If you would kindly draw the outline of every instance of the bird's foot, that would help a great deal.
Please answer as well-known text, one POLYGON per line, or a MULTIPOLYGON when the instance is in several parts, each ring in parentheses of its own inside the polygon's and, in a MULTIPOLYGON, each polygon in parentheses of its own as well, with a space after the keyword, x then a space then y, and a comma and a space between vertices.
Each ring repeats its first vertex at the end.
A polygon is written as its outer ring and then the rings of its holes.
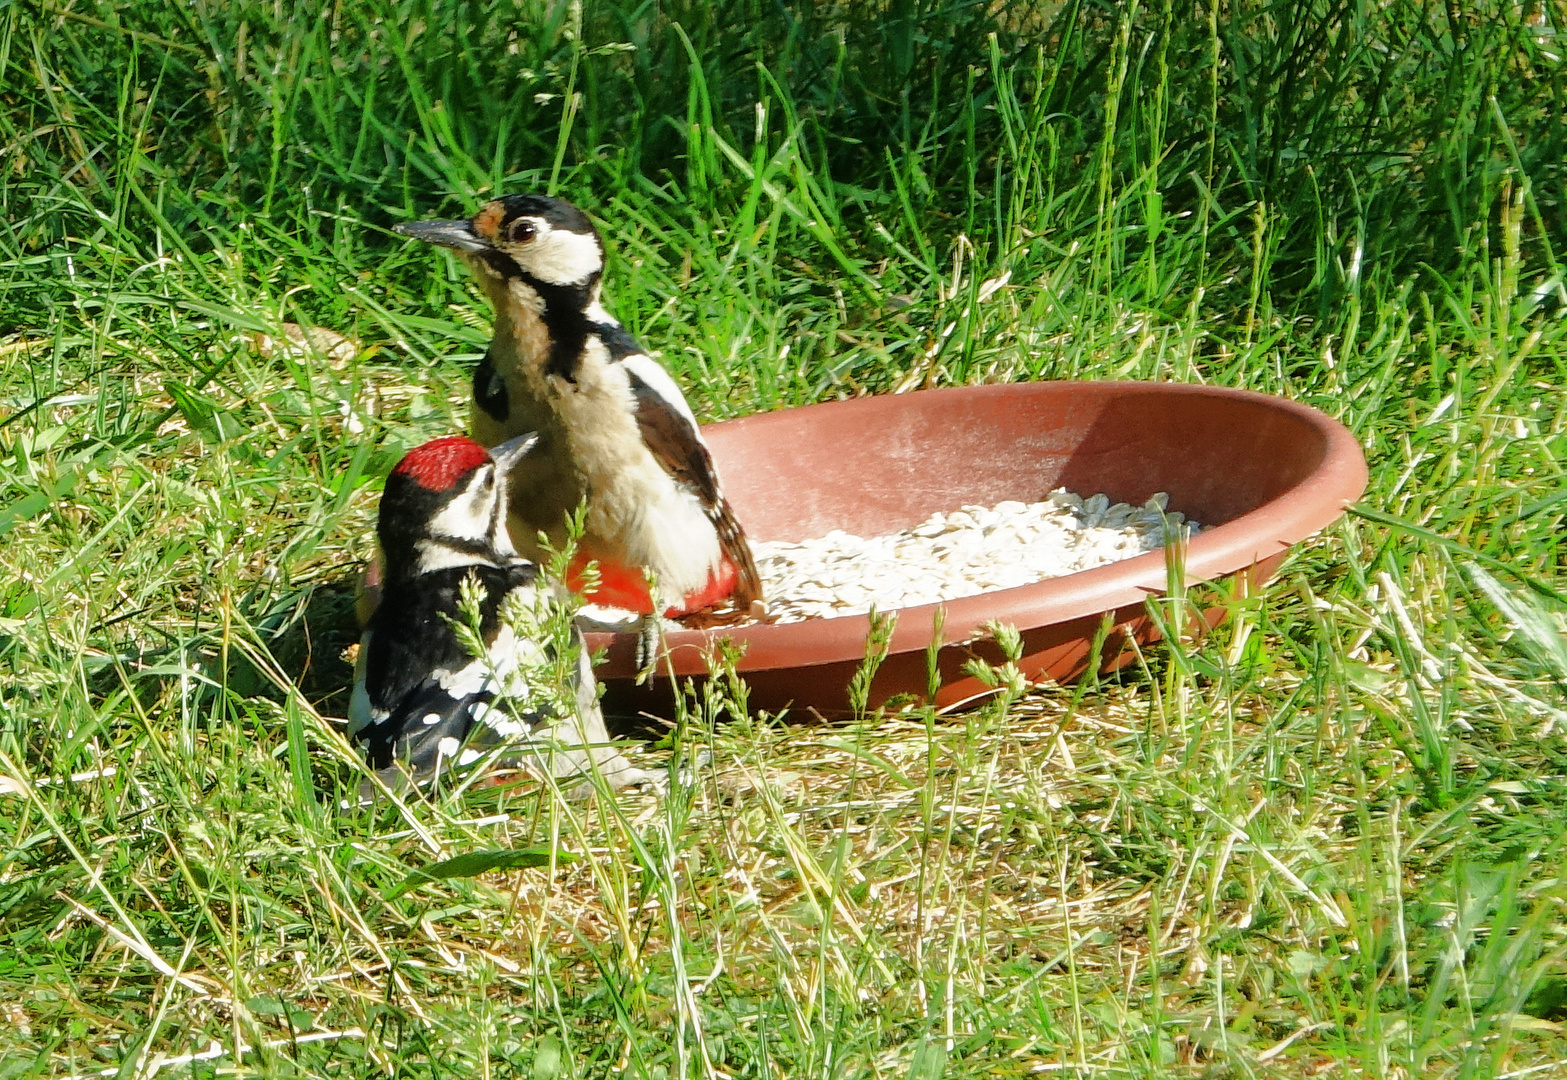
POLYGON ((643 617, 638 621, 637 632, 636 659, 637 670, 636 685, 648 684, 657 674, 657 666, 663 655, 662 628, 661 621, 655 613, 643 617))

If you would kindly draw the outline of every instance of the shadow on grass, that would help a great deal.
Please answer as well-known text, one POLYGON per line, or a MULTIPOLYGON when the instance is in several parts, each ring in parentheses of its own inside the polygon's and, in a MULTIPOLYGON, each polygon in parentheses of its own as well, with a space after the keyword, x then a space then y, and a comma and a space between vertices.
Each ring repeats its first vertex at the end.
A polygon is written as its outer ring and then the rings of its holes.
MULTIPOLYGON (((309 703, 324 716, 346 717, 354 678, 354 659, 361 631, 356 610, 357 587, 362 570, 356 566, 349 571, 317 581, 304 590, 275 630, 263 634, 263 641, 279 665, 282 674, 299 689, 309 703)), ((270 696, 276 692, 260 672, 252 670, 230 670, 230 688, 270 696), (246 687, 245 682, 254 681, 253 690, 246 687)))
MULTIPOLYGON (((262 632, 262 639, 284 675, 322 716, 345 718, 354 681, 354 662, 361 631, 357 603, 362 567, 355 568, 310 584, 272 620, 276 627, 262 632)), ((667 679, 660 679, 652 695, 628 696, 610 692, 601 703, 610 734, 617 738, 656 739, 666 736, 677 712, 667 679)), ((244 695, 278 696, 278 689, 246 660, 232 653, 228 687, 244 695)))

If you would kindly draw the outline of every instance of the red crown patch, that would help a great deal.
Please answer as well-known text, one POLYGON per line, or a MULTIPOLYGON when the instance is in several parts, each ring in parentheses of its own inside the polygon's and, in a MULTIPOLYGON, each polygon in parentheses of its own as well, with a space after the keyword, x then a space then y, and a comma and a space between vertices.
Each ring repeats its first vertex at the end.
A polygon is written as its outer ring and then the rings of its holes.
POLYGON ((463 476, 491 460, 487 451, 467 436, 448 436, 428 442, 410 451, 393 470, 393 475, 408 477, 427 490, 442 491, 449 489, 463 476))

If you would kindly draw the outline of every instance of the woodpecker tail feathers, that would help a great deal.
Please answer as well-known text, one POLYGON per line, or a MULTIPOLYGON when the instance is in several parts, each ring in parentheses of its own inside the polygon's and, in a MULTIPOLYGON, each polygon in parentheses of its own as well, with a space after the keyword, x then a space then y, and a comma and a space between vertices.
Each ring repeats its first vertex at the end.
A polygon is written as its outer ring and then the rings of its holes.
POLYGON ((763 599, 763 590, 761 578, 745 535, 727 500, 720 493, 709 514, 718 536, 721 549, 734 566, 736 573, 736 581, 731 595, 738 611, 747 612, 752 604, 763 599))

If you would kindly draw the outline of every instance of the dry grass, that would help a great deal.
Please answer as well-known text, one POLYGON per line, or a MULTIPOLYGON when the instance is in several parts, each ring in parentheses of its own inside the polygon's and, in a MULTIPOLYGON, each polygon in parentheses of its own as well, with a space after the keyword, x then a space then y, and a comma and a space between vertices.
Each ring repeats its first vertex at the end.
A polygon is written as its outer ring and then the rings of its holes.
POLYGON ((0 1077, 97 1075, 813 1077, 1544 1077, 1567 1074, 1566 1020, 1567 592, 1561 564, 1567 425, 1559 11, 1313 2, 1204 8, 889 4, 863 20, 811 5, 621 8, 370 0, 318 11, 155 4, 10 8, 0 27, 0 893, 0 1077), (1274 584, 1245 599, 1196 589, 1180 603, 1226 606, 1230 621, 1200 641, 1171 641, 1101 683, 1037 689, 950 716, 913 711, 820 728, 747 714, 732 683, 695 696, 638 755, 669 772, 668 790, 572 802, 527 780, 345 815, 332 809, 363 772, 341 735, 355 580, 366 556, 378 481, 409 445, 463 426, 470 366, 487 340, 485 305, 453 266, 391 241, 386 225, 524 187, 560 190, 594 210, 610 239, 610 303, 713 418, 869 392, 1017 378, 1179 378, 1281 393, 1331 411, 1363 440, 1373 475, 1363 506, 1293 555, 1274 584), (547 865, 404 884, 440 859, 485 853, 547 865))

